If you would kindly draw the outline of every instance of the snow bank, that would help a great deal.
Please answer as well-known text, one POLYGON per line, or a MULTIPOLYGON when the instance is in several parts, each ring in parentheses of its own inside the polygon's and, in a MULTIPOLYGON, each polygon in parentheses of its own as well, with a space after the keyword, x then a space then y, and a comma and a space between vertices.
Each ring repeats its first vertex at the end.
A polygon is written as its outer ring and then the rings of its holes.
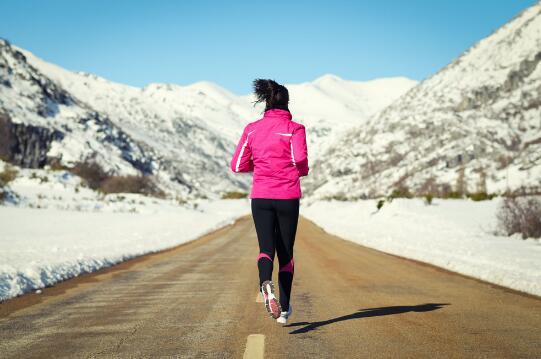
POLYGON ((140 255, 169 248, 196 238, 215 229, 233 222, 237 218, 249 213, 249 200, 221 200, 219 201, 200 201, 195 208, 176 206, 166 204, 150 206, 140 213, 81 212, 52 209, 37 209, 13 207, 0 207, 0 301, 85 273, 94 271, 140 255))
POLYGON ((397 199, 376 212, 376 201, 372 200, 353 202, 326 201, 316 202, 301 209, 301 214, 313 221, 331 233, 363 245, 396 255, 421 261, 482 280, 536 295, 541 295, 541 241, 532 239, 523 240, 518 236, 510 238, 496 235, 496 213, 500 198, 491 201, 475 202, 467 200, 441 200, 435 199, 432 206, 427 206, 420 200, 397 199))

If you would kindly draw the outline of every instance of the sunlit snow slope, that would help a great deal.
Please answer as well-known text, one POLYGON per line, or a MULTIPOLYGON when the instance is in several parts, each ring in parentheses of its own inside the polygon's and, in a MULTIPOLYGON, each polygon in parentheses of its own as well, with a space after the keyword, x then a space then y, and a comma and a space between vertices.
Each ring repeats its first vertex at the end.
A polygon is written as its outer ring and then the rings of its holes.
MULTIPOLYGON (((417 84, 416 81, 403 77, 382 78, 369 81, 356 81, 346 80, 334 75, 328 74, 313 81, 299 84, 286 84, 290 95, 290 108, 294 120, 306 125, 309 155, 310 159, 317 160, 321 155, 335 139, 357 125, 364 124, 367 119, 380 111, 417 84)), ((253 96, 246 97, 253 102, 253 96)))
POLYGON ((458 183, 464 183, 463 190, 474 191, 486 189, 490 192, 516 190, 523 187, 530 191, 540 191, 541 184, 541 2, 523 12, 490 36, 482 40, 436 74, 409 91, 390 106, 362 125, 342 136, 332 148, 318 158, 308 185, 310 192, 318 197, 332 197, 355 198, 385 194, 396 188, 408 188, 414 192, 431 192, 457 190, 458 183), (465 181, 457 181, 462 171, 465 181))
MULTIPOLYGON (((212 83, 200 82, 187 86, 168 84, 153 84, 140 88, 112 82, 91 74, 70 71, 42 60, 31 53, 0 40, 0 115, 11 133, 16 133, 20 161, 10 161, 22 167, 42 167, 54 158, 67 167, 89 160, 95 161, 112 174, 124 175, 141 173, 154 175, 160 187, 167 192, 190 196, 215 196, 225 191, 249 189, 250 176, 231 174, 228 163, 242 129, 247 123, 262 118, 263 105, 254 106, 252 96, 238 96, 212 83), (34 156, 32 148, 38 148, 40 160, 23 160, 34 156), (32 137, 36 131, 46 135, 36 142, 32 137)), ((287 85, 290 91, 291 109, 295 120, 306 125, 311 163, 341 133, 365 121, 415 85, 415 81, 404 78, 387 78, 363 82, 343 80, 333 75, 325 75, 312 82, 287 85)))

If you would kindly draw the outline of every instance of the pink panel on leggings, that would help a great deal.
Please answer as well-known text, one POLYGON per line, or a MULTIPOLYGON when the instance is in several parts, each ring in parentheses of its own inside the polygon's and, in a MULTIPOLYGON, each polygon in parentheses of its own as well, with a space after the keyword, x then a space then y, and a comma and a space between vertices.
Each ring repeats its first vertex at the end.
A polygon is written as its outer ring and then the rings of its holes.
POLYGON ((259 261, 262 258, 267 258, 272 262, 273 260, 268 254, 264 253, 260 253, 257 260, 259 261))
POLYGON ((283 266, 278 270, 281 272, 289 272, 293 273, 294 271, 294 262, 293 257, 290 262, 283 266))

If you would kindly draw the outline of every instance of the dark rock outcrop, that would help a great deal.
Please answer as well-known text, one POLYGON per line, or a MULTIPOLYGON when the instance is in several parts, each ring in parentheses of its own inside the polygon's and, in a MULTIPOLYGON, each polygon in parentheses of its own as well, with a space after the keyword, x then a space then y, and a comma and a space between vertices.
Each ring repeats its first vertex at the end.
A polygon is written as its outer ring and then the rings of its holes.
POLYGON ((7 114, 0 114, 0 158, 21 167, 34 168, 41 168, 47 164, 47 154, 53 141, 59 141, 63 139, 64 134, 57 130, 25 124, 13 123, 7 114))

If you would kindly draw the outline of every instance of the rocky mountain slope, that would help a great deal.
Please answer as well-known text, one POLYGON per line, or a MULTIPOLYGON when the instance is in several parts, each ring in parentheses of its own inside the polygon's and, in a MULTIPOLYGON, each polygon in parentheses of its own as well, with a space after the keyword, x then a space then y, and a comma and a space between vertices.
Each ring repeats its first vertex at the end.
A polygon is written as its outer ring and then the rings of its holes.
MULTIPOLYGON (((182 195, 211 195, 223 191, 247 188, 248 178, 231 174, 227 166, 233 146, 233 131, 221 131, 220 127, 229 127, 223 123, 239 120, 232 114, 220 117, 211 114, 219 111, 222 115, 231 105, 225 90, 223 96, 217 91, 213 92, 215 98, 207 99, 204 85, 198 84, 184 88, 178 88, 172 85, 153 85, 140 89, 113 83, 93 75, 74 73, 42 61, 34 56, 3 41, 0 50, 0 57, 3 61, 0 91, 0 111, 14 123, 24 126, 33 125, 53 131, 58 135, 43 150, 49 158, 57 158, 64 166, 71 167, 77 163, 92 160, 112 174, 126 175, 140 173, 153 175, 162 189, 182 195)), ((249 106, 239 106, 241 113, 249 106)))
MULTIPOLYGON (((237 96, 212 83, 203 81, 187 86, 180 86, 172 84, 151 84, 141 89, 112 82, 94 75, 82 73, 74 73, 43 61, 27 51, 20 49, 33 65, 79 98, 83 99, 94 108, 121 122, 123 127, 136 137, 142 132, 147 136, 172 118, 177 117, 192 121, 190 125, 205 124, 219 136, 233 142, 237 141, 244 125, 261 117, 264 109, 264 104, 253 105, 255 99, 253 95, 237 96)), ((327 74, 313 81, 300 84, 285 84, 290 92, 290 107, 295 120, 306 125, 308 145, 311 159, 316 159, 329 145, 335 138, 384 108, 418 83, 405 77, 382 78, 370 81, 351 81, 342 79, 335 75, 327 74)), ((158 134, 158 142, 162 141, 166 148, 180 138, 172 138, 158 134)))
MULTIPOLYGON (((150 174, 165 193, 182 196, 217 196, 222 192, 235 190, 248 191, 250 175, 235 175, 229 170, 228 162, 244 125, 261 117, 263 105, 253 106, 251 96, 237 96, 210 82, 201 82, 186 86, 167 84, 153 84, 140 88, 115 83, 91 74, 72 72, 42 60, 31 53, 1 40, 0 47, 0 132, 5 140, 0 149, 1 157, 19 166, 39 168, 53 161, 69 168, 82 162, 95 161, 108 173, 116 175, 150 174)), ((326 75, 312 82, 289 86, 291 94, 291 107, 295 120, 307 125, 311 160, 317 157, 335 137, 383 108, 414 85, 415 81, 403 78, 390 78, 363 82, 347 81, 332 75, 326 75)))
POLYGON ((541 190, 541 2, 518 14, 514 19, 474 46, 437 73, 409 91, 386 109, 342 137, 317 160, 307 186, 316 197, 331 197, 354 198, 387 194, 394 189, 423 193, 427 192, 476 191, 500 192, 525 188, 532 192, 541 190))
POLYGON ((1 139, 0 154, 15 164, 24 167, 43 167, 51 157, 67 162, 91 156, 108 170, 123 172, 134 172, 151 173, 154 169, 154 157, 151 151, 133 140, 109 119, 75 97, 28 63, 24 55, 15 49, 6 41, 0 39, 0 129, 1 139))

